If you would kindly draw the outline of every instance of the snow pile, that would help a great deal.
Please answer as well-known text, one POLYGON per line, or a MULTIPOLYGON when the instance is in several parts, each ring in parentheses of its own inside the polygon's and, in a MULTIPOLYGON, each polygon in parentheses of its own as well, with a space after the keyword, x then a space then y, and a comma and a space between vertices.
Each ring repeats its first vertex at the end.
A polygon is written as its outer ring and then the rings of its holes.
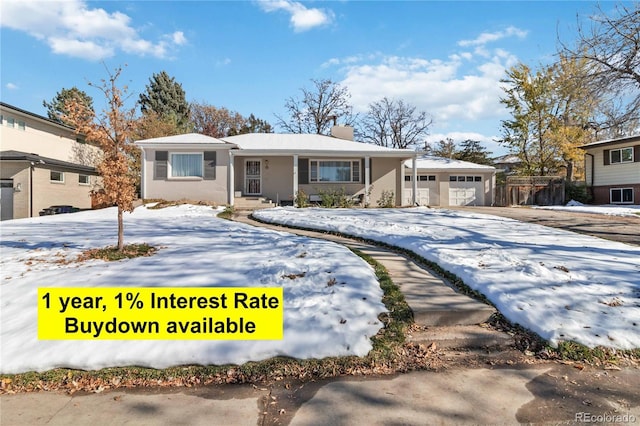
POLYGON ((534 331, 553 345, 561 341, 576 341, 590 347, 603 346, 625 349, 640 348, 640 247, 633 246, 504 218, 467 212, 423 208, 401 209, 364 209, 360 210, 277 208, 255 212, 255 216, 264 221, 334 231, 379 241, 410 250, 459 276, 466 284, 484 294, 510 320, 534 331))
POLYGON ((156 255, 117 262, 90 261, 81 264, 56 262, 61 259, 71 259, 85 249, 114 244, 117 230, 115 209, 78 213, 2 222, 0 305, 0 372, 15 373, 34 370, 42 371, 58 367, 85 369, 134 365, 158 368, 187 364, 239 364, 252 360, 261 360, 280 355, 301 358, 368 354, 372 346, 370 339, 383 326, 376 317, 386 310, 381 302, 382 292, 371 267, 347 249, 337 244, 258 228, 218 219, 210 207, 185 205, 157 210, 139 208, 131 215, 125 215, 125 239, 127 243, 145 243, 161 248, 156 255), (110 341, 39 341, 37 337, 37 288, 42 287, 284 287, 284 339, 277 341, 174 341, 140 340, 110 341))

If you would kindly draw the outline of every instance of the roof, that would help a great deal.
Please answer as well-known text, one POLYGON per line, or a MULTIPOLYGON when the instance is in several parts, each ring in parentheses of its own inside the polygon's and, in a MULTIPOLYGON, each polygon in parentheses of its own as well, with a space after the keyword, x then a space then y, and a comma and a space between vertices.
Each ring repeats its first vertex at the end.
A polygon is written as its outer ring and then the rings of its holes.
POLYGON ((234 144, 242 151, 251 151, 265 153, 302 153, 311 154, 315 153, 358 154, 397 156, 408 157, 413 156, 414 151, 406 149, 402 150, 378 146, 371 144, 342 139, 329 136, 314 134, 288 134, 266 133, 251 133, 222 138, 226 142, 234 144))
MULTIPOLYGON (((469 170, 490 172, 494 172, 496 169, 492 166, 478 164, 465 161, 426 155, 418 157, 416 161, 417 169, 442 170, 442 171, 465 170, 469 170)), ((405 167, 410 168, 412 167, 412 161, 408 159, 405 163, 405 167)))
POLYGON ((0 161, 18 161, 31 162, 41 166, 54 166, 71 170, 95 174, 97 174, 97 170, 93 167, 64 161, 41 156, 33 153, 28 153, 12 150, 0 151, 0 161))
POLYGON ((600 141, 594 142, 580 146, 578 147, 585 149, 594 148, 602 146, 612 145, 626 143, 640 142, 640 135, 636 135, 632 136, 619 138, 600 141))
POLYGON ((48 123, 54 125, 58 126, 67 130, 75 131, 74 127, 65 124, 41 115, 19 108, 1 101, 0 102, 0 106, 31 117, 48 123))
POLYGON ((147 139, 136 141, 135 144, 142 145, 178 145, 201 144, 229 145, 225 141, 209 136, 197 133, 187 133, 189 134, 184 134, 169 136, 147 139))

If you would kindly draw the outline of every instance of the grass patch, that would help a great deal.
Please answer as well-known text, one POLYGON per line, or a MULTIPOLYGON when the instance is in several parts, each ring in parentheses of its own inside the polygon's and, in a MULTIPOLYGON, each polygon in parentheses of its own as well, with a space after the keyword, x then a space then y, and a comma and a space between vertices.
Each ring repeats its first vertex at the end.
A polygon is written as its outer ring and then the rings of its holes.
POLYGON ((145 243, 140 244, 129 244, 124 246, 122 251, 118 250, 117 246, 110 246, 103 248, 86 250, 81 254, 78 257, 77 261, 81 262, 88 260, 97 259, 107 261, 116 261, 133 258, 140 257, 150 256, 157 252, 157 248, 151 246, 145 243))
POLYGON ((228 220, 232 220, 233 217, 235 213, 235 210, 233 206, 226 206, 224 210, 217 215, 217 217, 228 220))
POLYGON ((171 201, 162 199, 143 199, 143 204, 145 205, 155 203, 155 204, 151 206, 147 206, 148 209, 153 209, 153 210, 182 205, 186 204, 208 206, 217 207, 216 203, 205 201, 196 201, 184 199, 175 201, 171 201))
POLYGON ((415 370, 433 368, 438 359, 433 356, 433 351, 417 344, 404 342, 406 331, 413 322, 413 315, 400 290, 392 281, 386 269, 372 258, 353 250, 373 267, 384 294, 382 300, 388 312, 382 314, 378 317, 384 326, 372 340, 373 349, 364 357, 349 356, 302 360, 284 357, 278 357, 258 362, 249 362, 242 365, 204 366, 181 366, 164 369, 133 367, 107 368, 95 371, 86 371, 66 369, 56 369, 44 372, 31 372, 0 376, 0 393, 29 392, 43 390, 64 390, 70 394, 80 391, 94 392, 123 387, 171 387, 237 383, 266 383, 285 379, 310 380, 347 375, 390 374, 415 370))

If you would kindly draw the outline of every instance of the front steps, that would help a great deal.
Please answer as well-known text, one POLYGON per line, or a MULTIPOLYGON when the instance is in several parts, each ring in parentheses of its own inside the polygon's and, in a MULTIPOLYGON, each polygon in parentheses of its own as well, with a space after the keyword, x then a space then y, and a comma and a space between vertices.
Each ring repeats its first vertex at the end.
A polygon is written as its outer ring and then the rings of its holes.
POLYGON ((260 209, 271 208, 276 206, 274 202, 266 197, 252 196, 246 196, 242 197, 234 197, 234 206, 235 210, 253 210, 260 209))

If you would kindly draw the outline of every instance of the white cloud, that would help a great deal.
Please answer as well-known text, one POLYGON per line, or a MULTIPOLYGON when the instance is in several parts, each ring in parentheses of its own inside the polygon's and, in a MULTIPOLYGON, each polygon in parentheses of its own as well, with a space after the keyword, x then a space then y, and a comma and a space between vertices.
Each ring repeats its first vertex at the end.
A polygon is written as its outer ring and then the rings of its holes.
POLYGON ((219 67, 227 66, 228 65, 232 62, 230 58, 225 58, 220 60, 219 59, 216 63, 216 66, 219 67))
POLYGON ((288 0, 261 0, 258 3, 263 10, 267 12, 284 11, 290 14, 290 22, 296 32, 301 32, 309 30, 313 28, 326 25, 330 23, 334 20, 334 13, 330 10, 314 8, 307 8, 302 3, 288 0))
POLYGON ((10 82, 5 85, 5 87, 9 90, 18 90, 19 88, 19 86, 13 83, 10 82))
POLYGON ((529 33, 526 31, 513 26, 510 26, 503 31, 499 31, 491 33, 488 32, 480 34, 478 37, 472 40, 462 40, 458 42, 458 45, 463 47, 472 46, 483 46, 488 43, 497 41, 501 39, 511 37, 524 38, 529 33))
POLYGON ((156 42, 144 39, 132 25, 130 16, 117 11, 110 13, 101 8, 91 8, 84 0, 50 1, 46 2, 31 0, 4 0, 2 8, 3 19, 1 23, 3 27, 25 32, 38 39, 45 41, 55 53, 91 60, 100 60, 114 56, 117 50, 141 56, 151 55, 160 58, 167 58, 175 47, 186 44, 187 40, 183 33, 179 31, 161 36, 161 40, 156 42))

